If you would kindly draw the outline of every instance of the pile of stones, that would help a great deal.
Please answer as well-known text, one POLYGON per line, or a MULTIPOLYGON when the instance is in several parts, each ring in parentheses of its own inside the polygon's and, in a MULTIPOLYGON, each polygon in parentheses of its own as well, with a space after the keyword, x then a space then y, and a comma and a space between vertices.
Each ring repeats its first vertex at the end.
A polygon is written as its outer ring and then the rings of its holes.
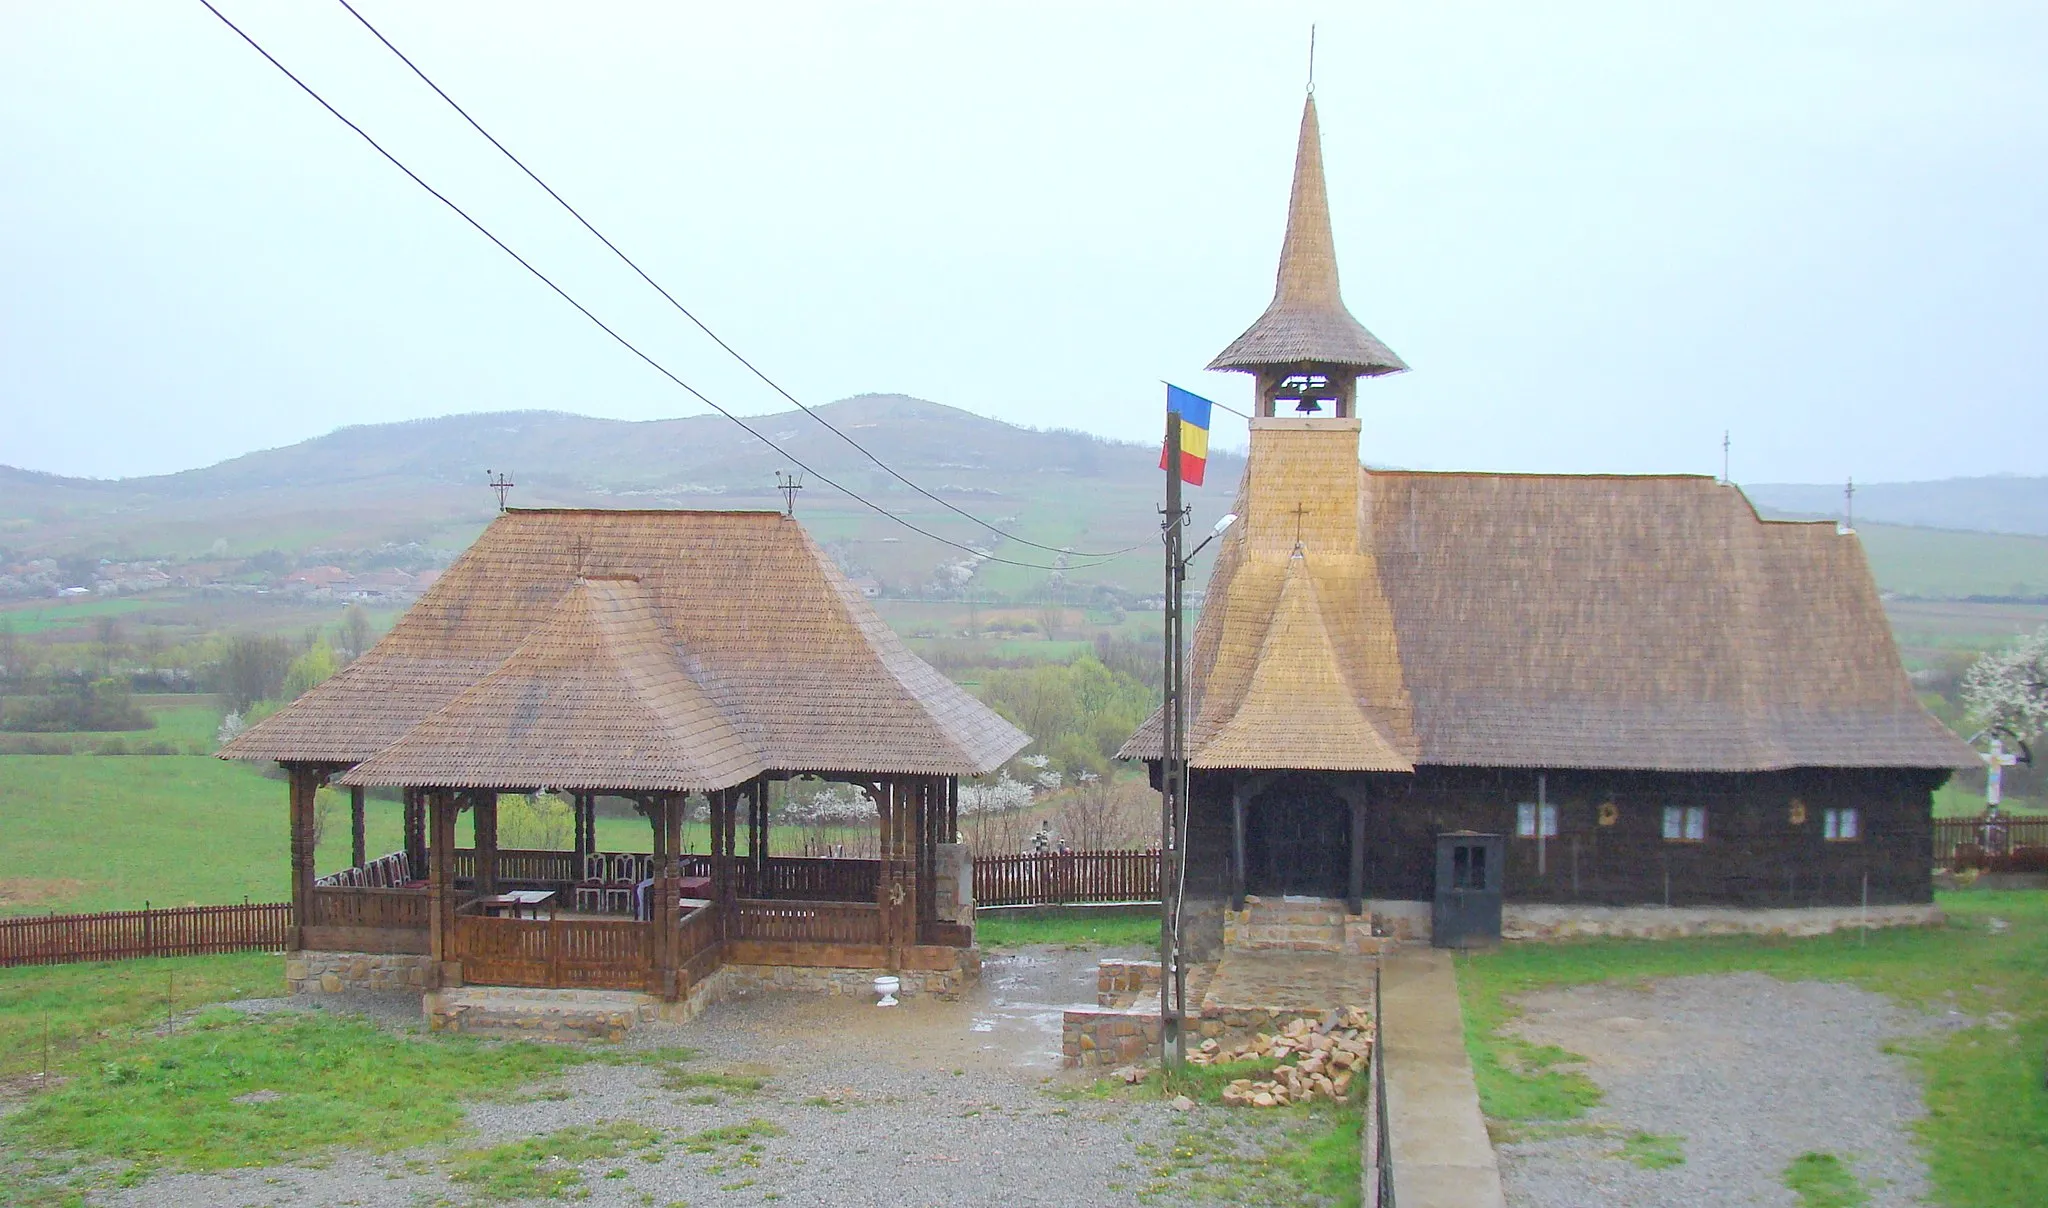
POLYGON ((1346 1103, 1352 1080, 1368 1068, 1374 1037, 1372 1017, 1358 1008, 1332 1011, 1319 1026, 1306 1019, 1297 1019, 1275 1034, 1261 1033, 1241 1045, 1227 1047, 1210 1038, 1188 1057, 1190 1064, 1207 1065, 1254 1060, 1279 1062, 1266 1078, 1233 1080, 1221 1094, 1225 1106, 1275 1107, 1307 1102, 1319 1098, 1346 1103))

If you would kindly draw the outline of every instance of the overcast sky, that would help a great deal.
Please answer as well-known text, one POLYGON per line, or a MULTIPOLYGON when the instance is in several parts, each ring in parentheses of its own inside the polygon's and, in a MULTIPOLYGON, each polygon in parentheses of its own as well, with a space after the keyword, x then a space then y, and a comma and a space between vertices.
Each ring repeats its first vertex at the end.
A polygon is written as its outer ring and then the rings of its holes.
MULTIPOLYGON (((900 391, 1017 422, 1147 440, 1157 431, 1162 377, 1244 407, 1249 380, 1201 370, 1270 298, 1312 21, 1319 23, 1316 81, 1345 294, 1352 311, 1414 367, 1360 388, 1369 462, 1434 469, 1717 472, 1726 427, 1738 480, 1840 482, 2043 471, 2048 260, 2048 5, 1929 3, 1122 5, 452 4, 361 0, 363 13, 712 326, 806 401, 900 391)), ((704 407, 634 360, 315 106, 197 3, 0 0, 0 463, 100 477, 177 470, 361 422, 530 407, 633 419, 695 414, 704 407)), ((216 0, 224 11, 418 171, 693 384, 740 412, 783 406, 663 307, 330 0, 216 0)))

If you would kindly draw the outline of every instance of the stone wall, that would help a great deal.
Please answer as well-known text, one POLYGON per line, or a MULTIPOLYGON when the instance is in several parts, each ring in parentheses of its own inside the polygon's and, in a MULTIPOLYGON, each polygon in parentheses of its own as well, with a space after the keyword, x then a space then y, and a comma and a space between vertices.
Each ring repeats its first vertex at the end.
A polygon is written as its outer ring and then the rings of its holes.
POLYGON ((422 992, 428 987, 432 962, 428 956, 405 954, 373 954, 350 952, 304 950, 288 955, 285 965, 286 979, 290 994, 338 993, 352 991, 399 991, 422 992))
POLYGON ((1132 1002, 1138 995, 1146 993, 1158 994, 1161 964, 1155 960, 1132 960, 1111 958, 1098 961, 1097 990, 1096 1001, 1098 1006, 1115 1006, 1132 1002))
POLYGON ((1075 1008, 1064 1011, 1062 1019, 1062 1066, 1068 1068, 1110 1067, 1157 1062, 1160 1058, 1161 1023, 1156 998, 1148 998, 1129 1008, 1075 1008))

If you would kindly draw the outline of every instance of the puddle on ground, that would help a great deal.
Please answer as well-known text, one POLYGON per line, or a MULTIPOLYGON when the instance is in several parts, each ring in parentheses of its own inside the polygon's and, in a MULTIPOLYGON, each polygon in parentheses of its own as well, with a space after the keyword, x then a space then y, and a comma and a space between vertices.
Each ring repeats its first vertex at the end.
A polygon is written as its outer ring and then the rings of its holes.
POLYGON ((1094 1004, 1097 960, 1111 956, 1140 955, 1133 950, 1030 947, 985 954, 980 980, 953 1003, 914 996, 889 1009, 856 999, 792 994, 755 995, 731 1002, 721 1013, 737 1008, 744 1021, 726 1015, 726 1021, 769 1040, 796 1036, 829 1037, 856 1044, 888 1037, 885 1049, 919 1065, 1054 1072, 1059 1069, 1062 1014, 1069 1006, 1094 1004))

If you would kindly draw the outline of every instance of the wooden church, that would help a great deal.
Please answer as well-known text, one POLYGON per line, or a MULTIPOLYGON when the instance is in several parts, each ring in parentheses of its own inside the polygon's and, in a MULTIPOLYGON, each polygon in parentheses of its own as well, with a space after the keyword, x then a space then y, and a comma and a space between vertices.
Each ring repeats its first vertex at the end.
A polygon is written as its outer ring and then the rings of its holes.
MULTIPOLYGON (((1362 469, 1359 382, 1407 367, 1347 311, 1340 294, 1313 97, 1302 116, 1288 221, 1273 302, 1208 368, 1253 374, 1257 400, 1234 528, 1223 537, 1189 655, 1188 943, 1198 954, 1221 939, 1224 904, 1285 895, 1341 902, 1350 915, 1430 899, 1440 888, 1439 837, 1466 831, 1496 835, 1506 901, 1610 907, 1902 905, 1931 901, 1931 793, 1974 753, 1915 700, 1856 536, 1832 524, 1763 521, 1739 489, 1707 477, 1398 472, 1362 469)), ((1161 719, 1155 714, 1122 752, 1159 768, 1161 719)))

